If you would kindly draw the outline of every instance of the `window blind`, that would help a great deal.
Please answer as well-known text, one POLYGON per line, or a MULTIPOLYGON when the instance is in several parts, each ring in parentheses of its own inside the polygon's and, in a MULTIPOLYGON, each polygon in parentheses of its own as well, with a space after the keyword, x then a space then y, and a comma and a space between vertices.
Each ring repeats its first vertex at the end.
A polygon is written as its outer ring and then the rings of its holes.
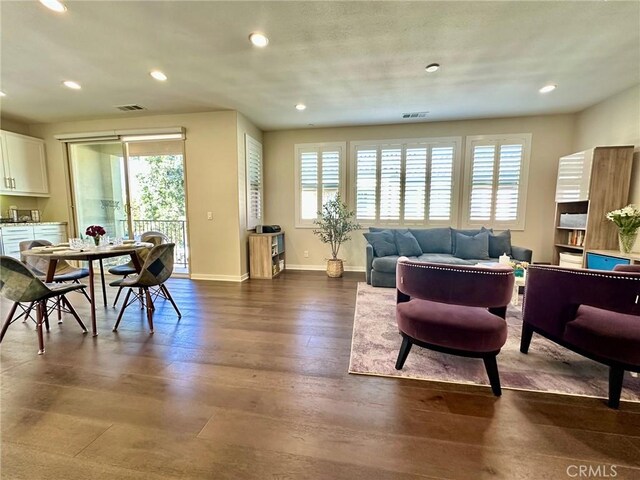
POLYGON ((246 198, 247 220, 247 229, 254 229, 257 225, 262 223, 263 215, 263 175, 262 152, 262 147, 261 143, 246 134, 245 139, 246 173, 246 198))

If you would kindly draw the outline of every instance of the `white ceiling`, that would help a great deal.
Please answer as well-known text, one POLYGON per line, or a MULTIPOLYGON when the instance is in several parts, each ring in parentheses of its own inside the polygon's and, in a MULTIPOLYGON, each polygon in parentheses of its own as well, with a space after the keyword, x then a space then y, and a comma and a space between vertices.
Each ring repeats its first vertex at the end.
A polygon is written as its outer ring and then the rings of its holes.
POLYGON ((235 109, 243 113, 265 130, 296 127, 362 124, 401 123, 403 112, 430 111, 427 120, 440 120, 576 112, 640 82, 640 2, 605 1, 599 2, 334 2, 100 1, 66 2, 69 10, 63 14, 52 13, 34 0, 0 3, 0 88, 8 95, 1 100, 2 117, 33 123, 142 114, 118 112, 113 106, 136 103, 147 108, 143 115, 235 109), (251 31, 265 31, 271 42, 265 50, 252 47, 247 38, 251 31), (157 67, 170 77, 164 84, 153 80, 147 73, 157 67), (82 90, 74 92, 60 85, 69 78, 82 84, 82 90), (544 96, 537 90, 546 83, 558 83, 558 90, 544 96), (439 73, 427 74, 423 68, 434 61, 443 65, 439 73), (309 106, 303 113, 293 109, 299 101, 309 106))

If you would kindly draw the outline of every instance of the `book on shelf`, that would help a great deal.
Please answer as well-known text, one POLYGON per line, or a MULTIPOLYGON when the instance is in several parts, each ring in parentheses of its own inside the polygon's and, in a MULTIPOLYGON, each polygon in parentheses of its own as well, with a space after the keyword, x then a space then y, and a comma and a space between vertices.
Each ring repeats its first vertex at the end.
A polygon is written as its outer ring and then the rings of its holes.
POLYGON ((571 230, 568 234, 568 245, 577 246, 583 247, 584 243, 585 231, 581 230, 571 230))

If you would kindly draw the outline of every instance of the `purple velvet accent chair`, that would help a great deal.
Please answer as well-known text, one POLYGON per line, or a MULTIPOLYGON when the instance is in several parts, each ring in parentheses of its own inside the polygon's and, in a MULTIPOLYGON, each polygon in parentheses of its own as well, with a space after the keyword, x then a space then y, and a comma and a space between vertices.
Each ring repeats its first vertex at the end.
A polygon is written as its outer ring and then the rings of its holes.
POLYGON ((614 271, 586 270, 582 269, 574 270, 551 266, 533 266, 528 269, 523 315, 523 326, 520 351, 526 355, 534 332, 586 357, 609 366, 609 397, 608 406, 618 409, 625 370, 640 372, 640 266, 617 266, 614 271))
POLYGON ((413 344, 436 351, 466 357, 483 358, 493 393, 497 396, 502 395, 496 357, 507 340, 506 308, 512 297, 514 281, 513 270, 508 266, 484 267, 437 264, 412 261, 402 256, 398 261, 396 273, 397 302, 396 315, 399 330, 403 339, 396 364, 396 369, 402 369, 413 344))

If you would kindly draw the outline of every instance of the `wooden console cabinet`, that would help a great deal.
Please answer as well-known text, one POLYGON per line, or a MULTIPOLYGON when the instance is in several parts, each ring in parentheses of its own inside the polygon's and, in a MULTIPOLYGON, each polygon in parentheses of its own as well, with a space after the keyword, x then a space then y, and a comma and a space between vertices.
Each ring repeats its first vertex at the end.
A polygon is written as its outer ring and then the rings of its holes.
POLYGON ((285 268, 285 236, 283 231, 276 233, 258 234, 254 233, 249 235, 250 278, 267 279, 272 279, 281 273, 285 268))

